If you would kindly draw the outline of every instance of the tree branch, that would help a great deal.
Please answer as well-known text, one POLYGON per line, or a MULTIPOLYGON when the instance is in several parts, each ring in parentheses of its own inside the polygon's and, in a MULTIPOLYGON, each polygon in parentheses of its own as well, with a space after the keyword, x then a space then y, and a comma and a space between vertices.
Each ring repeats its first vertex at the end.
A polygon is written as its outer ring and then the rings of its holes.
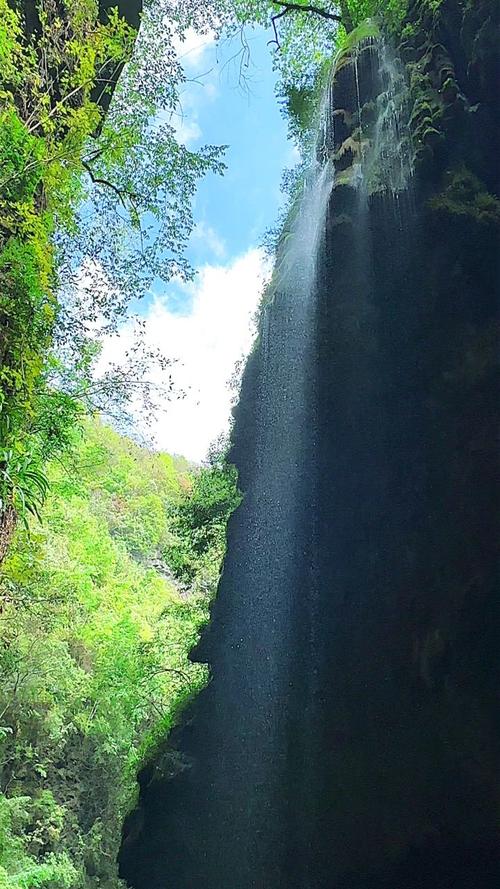
POLYGON ((279 19, 291 12, 300 12, 311 13, 319 16, 327 20, 339 23, 342 23, 342 17, 338 14, 330 12, 320 7, 310 4, 305 5, 298 2, 287 2, 287 0, 272 0, 275 6, 283 7, 282 11, 272 16, 271 20, 274 33, 274 40, 269 41, 269 44, 275 44, 279 50, 280 46, 279 37, 276 25, 279 19))
MULTIPOLYGON (((140 214, 136 202, 138 195, 134 192, 129 191, 125 189, 121 189, 108 180, 101 177, 97 177, 94 173, 88 161, 82 158, 81 161, 82 165, 89 175, 94 184, 102 185, 110 189, 116 194, 125 210, 130 214, 130 207, 134 211, 140 236, 141 244, 141 252, 144 253, 144 235, 142 227, 140 214), (128 199, 130 206, 127 205, 126 199, 128 199)), ((98 152, 95 156, 97 157, 102 152, 98 152)))
MULTIPOLYGON (((127 213, 129 209, 124 197, 124 192, 111 182, 105 179, 96 176, 91 167, 83 158, 81 161, 82 165, 89 175, 93 184, 103 185, 111 190, 116 194, 127 213)), ((131 198, 130 194, 126 192, 127 197, 131 198)))
POLYGON ((153 671, 146 676, 145 680, 149 679, 157 675, 164 673, 170 673, 174 675, 181 677, 184 681, 190 683, 191 679, 185 672, 179 669, 171 668, 162 668, 153 671))
POLYGON ((274 40, 268 42, 268 45, 275 43, 278 50, 280 48, 279 37, 276 24, 278 20, 284 16, 290 10, 284 9, 283 11, 273 16, 271 20, 273 28, 274 34, 274 40))
POLYGON ((272 0, 273 3, 284 8, 283 12, 278 15, 283 15, 291 11, 296 11, 312 13, 331 21, 341 22, 342 18, 339 14, 333 13, 311 4, 304 5, 297 2, 286 2, 286 0, 272 0))

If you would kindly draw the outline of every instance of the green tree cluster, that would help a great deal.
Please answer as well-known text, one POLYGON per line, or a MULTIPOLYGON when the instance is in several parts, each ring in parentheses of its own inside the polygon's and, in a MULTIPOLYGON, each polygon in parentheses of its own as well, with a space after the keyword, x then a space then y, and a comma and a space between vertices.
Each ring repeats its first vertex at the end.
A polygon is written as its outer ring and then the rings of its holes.
POLYGON ((55 262, 53 238, 57 225, 69 222, 72 207, 80 197, 81 152, 85 141, 99 125, 100 109, 92 94, 101 72, 123 62, 131 53, 134 35, 128 25, 111 10, 107 24, 100 23, 92 0, 77 0, 62 13, 53 0, 39 4, 36 32, 30 36, 20 10, 0 0, 0 435, 0 516, 14 510, 35 512, 46 491, 39 464, 65 435, 63 431, 79 408, 54 393, 54 405, 40 398, 58 310, 55 292, 55 262))
POLYGON ((227 517, 238 501, 233 474, 220 461, 201 469, 190 467, 185 460, 151 452, 95 420, 86 422, 70 458, 48 465, 51 490, 45 506, 43 526, 33 521, 30 533, 19 527, 3 569, 0 595, 0 886, 18 889, 73 887, 77 889, 117 889, 120 885, 116 873, 116 856, 124 814, 134 800, 137 769, 166 737, 182 705, 207 682, 206 668, 188 661, 188 654, 208 616, 208 607, 221 566, 227 517))
POLYGON ((165 551, 165 555, 177 579, 182 583, 211 596, 215 594, 219 575, 219 567, 222 563, 226 545, 226 527, 230 516, 240 503, 241 497, 237 485, 237 473, 235 467, 226 462, 223 451, 215 450, 210 456, 207 464, 192 477, 192 483, 188 494, 175 504, 171 512, 171 526, 175 537, 165 551))
POLYGON ((159 6, 146 3, 140 39, 114 7, 104 13, 96 0, 41 0, 25 4, 17 0, 0 0, 0 562, 4 555, 18 514, 26 521, 28 513, 37 513, 47 491, 43 464, 67 445, 72 429, 90 408, 122 413, 125 406, 143 392, 146 408, 151 408, 150 385, 143 377, 152 360, 167 368, 168 357, 141 350, 140 335, 126 368, 114 368, 95 386, 95 367, 100 353, 96 336, 116 330, 132 297, 141 296, 151 278, 193 275, 183 253, 192 227, 191 202, 199 178, 208 171, 222 171, 221 149, 206 146, 193 153, 177 140, 172 120, 183 75, 173 44, 194 24, 206 29, 212 20, 195 0, 176 11, 166 0, 159 6), (168 28, 156 31, 158 14, 173 16, 168 28), (109 109, 110 94, 117 88, 109 109))

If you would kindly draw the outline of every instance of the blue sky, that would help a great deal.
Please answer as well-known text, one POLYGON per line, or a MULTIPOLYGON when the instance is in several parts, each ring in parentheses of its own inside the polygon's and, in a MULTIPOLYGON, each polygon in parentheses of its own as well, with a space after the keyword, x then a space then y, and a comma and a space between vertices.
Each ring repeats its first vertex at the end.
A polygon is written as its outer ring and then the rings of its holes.
MULTIPOLYGON (((258 246, 266 229, 275 222, 282 202, 280 183, 283 169, 295 165, 298 154, 287 137, 287 126, 280 113, 274 90, 275 85, 269 36, 260 29, 246 32, 250 50, 249 68, 244 69, 244 85, 240 84, 239 38, 217 44, 210 37, 190 33, 177 50, 188 79, 182 90, 180 109, 172 119, 181 141, 194 150, 204 144, 227 145, 226 159, 227 169, 223 177, 211 175, 200 182, 194 205, 195 228, 189 244, 188 257, 198 272, 194 282, 187 284, 156 282, 139 306, 145 320, 148 342, 176 360, 173 380, 186 395, 165 404, 153 427, 157 447, 200 461, 211 443, 228 425, 232 396, 228 383, 237 362, 248 353, 253 337, 252 321, 270 266, 258 246)), ((105 344, 104 360, 118 361, 130 343, 133 331, 126 324, 119 335, 105 344)))
MULTIPOLYGON (((212 174, 201 180, 194 203, 195 227, 188 250, 188 257, 194 268, 200 269, 207 263, 226 263, 259 245, 264 233, 276 220, 282 200, 280 184, 283 169, 296 163, 296 152, 288 140, 286 123, 280 113, 274 90, 276 78, 272 68, 272 52, 267 43, 269 35, 261 29, 248 29, 246 35, 250 49, 249 63, 240 78, 240 43, 237 37, 217 44, 209 37, 191 33, 183 44, 179 44, 178 51, 188 79, 181 92, 181 105, 173 120, 179 130, 179 137, 193 150, 204 144, 226 145, 225 161, 227 168, 223 177, 212 174)), ((152 291, 167 300, 172 311, 189 311, 190 292, 171 284, 167 288, 158 282, 152 291)))
MULTIPOLYGON (((195 123, 200 131, 198 137, 189 139, 189 146, 197 147, 204 142, 228 145, 226 156, 227 170, 224 177, 209 176, 201 183, 196 201, 195 212, 197 219, 210 225, 226 243, 229 254, 236 255, 256 244, 264 231, 276 218, 280 197, 279 185, 283 168, 293 162, 293 149, 288 141, 286 124, 280 113, 274 91, 275 80, 270 49, 267 45, 268 35, 261 29, 248 31, 247 37, 250 48, 250 64, 244 71, 246 90, 239 82, 239 57, 231 59, 239 50, 239 42, 236 38, 216 46, 201 42, 200 48, 186 46, 179 51, 188 76, 210 70, 210 74, 201 79, 204 85, 190 84, 181 99, 187 124, 195 123)), ((195 263, 213 258, 195 245, 191 257, 195 263)))

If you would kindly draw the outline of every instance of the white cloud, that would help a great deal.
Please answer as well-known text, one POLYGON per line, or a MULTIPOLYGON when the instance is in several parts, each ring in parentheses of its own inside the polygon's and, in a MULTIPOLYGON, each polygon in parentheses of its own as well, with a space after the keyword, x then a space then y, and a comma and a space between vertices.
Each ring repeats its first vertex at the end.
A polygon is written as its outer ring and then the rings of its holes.
POLYGON ((199 111, 209 103, 215 100, 218 94, 216 64, 216 58, 214 50, 216 40, 214 32, 199 34, 193 29, 188 29, 182 40, 177 34, 173 40, 177 55, 186 75, 186 81, 179 97, 179 105, 170 119, 175 128, 179 141, 190 147, 202 138, 202 132, 199 122, 199 111))
POLYGON ((223 259, 226 254, 226 243, 211 226, 202 221, 196 224, 191 234, 191 240, 198 243, 203 243, 214 255, 218 259, 223 259))
POLYGON ((177 34, 174 38, 173 42, 179 59, 186 70, 195 69, 199 66, 215 43, 215 35, 212 31, 205 34, 198 34, 194 29, 190 28, 186 32, 182 40, 177 34))
MULTIPOLYGON (((195 282, 185 287, 193 298, 190 314, 180 315, 169 312, 165 299, 156 299, 145 316, 146 342, 153 347, 160 347, 166 356, 179 360, 173 370, 175 385, 187 393, 184 399, 167 402, 164 410, 157 416, 152 430, 159 448, 198 461, 203 460, 209 445, 228 425, 232 395, 228 383, 237 361, 249 352, 254 335, 252 318, 258 305, 264 280, 268 273, 268 265, 261 250, 254 249, 226 265, 208 265, 202 268, 195 282)), ((130 343, 131 331, 125 327, 120 337, 108 341, 105 345, 102 363, 119 361, 130 343)), ((156 381, 162 383, 161 377, 157 376, 156 381)))
POLYGON ((202 135, 202 131, 196 119, 190 119, 186 116, 180 116, 174 123, 177 139, 183 144, 188 147, 192 146, 196 141, 200 139, 202 135))

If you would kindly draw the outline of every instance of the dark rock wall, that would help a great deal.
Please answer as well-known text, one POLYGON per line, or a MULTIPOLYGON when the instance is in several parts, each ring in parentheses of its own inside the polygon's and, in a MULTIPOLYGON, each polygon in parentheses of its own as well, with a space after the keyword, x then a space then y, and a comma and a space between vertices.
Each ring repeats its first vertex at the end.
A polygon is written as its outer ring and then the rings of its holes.
POLYGON ((346 885, 359 886, 386 886, 500 886, 499 815, 499 655, 500 633, 498 587, 498 374, 499 222, 497 145, 499 121, 498 39, 499 7, 491 2, 469 6, 446 2, 433 14, 425 3, 415 4, 402 53, 407 62, 411 96, 411 125, 416 154, 415 188, 406 205, 373 194, 366 212, 349 192, 343 203, 333 195, 320 316, 320 397, 322 578, 331 593, 331 607, 325 610, 325 647, 324 825, 334 869, 348 874, 346 885))
MULTIPOLYGON (((108 111, 113 93, 124 65, 109 63, 100 73, 100 78, 93 90, 92 98, 104 112, 108 111)), ((99 20, 106 24, 108 20, 108 9, 117 8, 120 16, 124 18, 131 27, 138 30, 143 6, 142 0, 115 0, 111 2, 104 0, 99 0, 98 5, 99 20)), ((22 13, 23 28, 27 39, 33 41, 35 49, 41 32, 38 4, 35 0, 8 0, 11 6, 22 13)), ((63 3, 56 0, 45 10, 50 16, 55 15, 67 20, 67 13, 63 3)), ((53 78, 54 84, 53 89, 55 101, 60 98, 59 72, 54 72, 53 78)))
MULTIPOLYGON (((401 50, 410 86, 410 127, 416 153, 415 175, 409 192, 396 198, 379 190, 368 197, 346 184, 333 192, 323 245, 308 409, 297 421, 308 426, 310 440, 295 452, 302 464, 300 506, 293 518, 296 543, 291 550, 268 518, 267 536, 274 553, 269 590, 286 588, 282 596, 263 602, 251 527, 262 515, 262 453, 258 439, 265 362, 263 340, 248 363, 236 417, 233 453, 246 499, 231 521, 227 562, 214 618, 196 656, 213 665, 214 681, 191 709, 163 758, 142 771, 140 807, 126 825, 121 860, 123 874, 135 889, 421 889, 493 889, 500 885, 500 707, 500 598, 498 590, 498 450, 499 146, 499 3, 444 0, 439 7, 421 0, 412 4, 401 50), (270 647, 278 651, 285 685, 268 685, 268 716, 277 703, 281 749, 261 757, 269 720, 258 721, 270 647), (282 623, 288 592, 294 619, 282 623)), ((279 437, 294 434, 279 428, 273 444, 277 464, 273 481, 289 510, 292 473, 279 437)), ((267 343, 279 353, 289 319, 280 301, 272 311, 267 343)), ((355 119, 353 84, 344 68, 333 97, 355 119)))

